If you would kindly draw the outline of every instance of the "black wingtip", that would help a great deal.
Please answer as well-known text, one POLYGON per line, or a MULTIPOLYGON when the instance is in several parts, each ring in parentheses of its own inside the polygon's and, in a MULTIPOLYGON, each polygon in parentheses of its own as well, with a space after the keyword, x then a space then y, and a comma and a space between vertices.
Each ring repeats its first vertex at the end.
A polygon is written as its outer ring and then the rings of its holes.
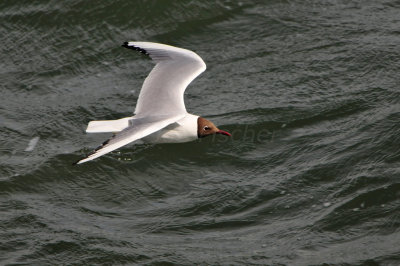
POLYGON ((124 42, 121 46, 123 47, 137 51, 138 51, 143 54, 148 55, 150 54, 144 49, 133 45, 129 45, 129 43, 128 42, 124 42))
POLYGON ((87 155, 86 157, 82 158, 77 161, 71 164, 74 166, 78 164, 79 164, 79 162, 87 158, 93 154, 94 154, 99 150, 109 143, 109 141, 113 139, 115 137, 115 133, 111 138, 105 141, 98 147, 92 151, 88 154, 87 155))

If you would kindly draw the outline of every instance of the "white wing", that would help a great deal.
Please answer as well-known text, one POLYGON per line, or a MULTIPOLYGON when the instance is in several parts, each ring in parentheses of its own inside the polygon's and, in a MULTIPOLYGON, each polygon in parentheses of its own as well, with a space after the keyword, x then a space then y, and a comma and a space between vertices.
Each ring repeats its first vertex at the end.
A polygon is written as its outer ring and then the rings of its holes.
POLYGON ((184 92, 187 86, 201 73, 207 68, 204 62, 196 53, 189 50, 161 44, 148 42, 127 42, 122 45, 127 48, 133 49, 149 55, 156 63, 156 65, 145 80, 138 98, 135 113, 137 117, 142 117, 158 115, 173 115, 186 113, 186 109, 184 103, 184 92))
POLYGON ((116 134, 104 143, 85 158, 78 161, 74 164, 80 164, 92 160, 112 151, 121 147, 134 141, 142 138, 160 130, 165 127, 181 119, 186 115, 182 114, 183 115, 176 115, 171 117, 165 118, 165 116, 160 117, 160 120, 155 121, 151 118, 150 120, 145 118, 141 119, 132 119, 132 125, 127 128, 116 134))

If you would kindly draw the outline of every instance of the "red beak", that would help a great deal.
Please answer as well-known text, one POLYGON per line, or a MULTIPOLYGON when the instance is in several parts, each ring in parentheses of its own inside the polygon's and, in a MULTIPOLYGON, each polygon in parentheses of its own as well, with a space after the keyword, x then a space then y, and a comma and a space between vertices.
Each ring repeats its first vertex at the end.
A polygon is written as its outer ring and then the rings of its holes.
POLYGON ((221 130, 220 130, 215 133, 217 134, 222 134, 227 136, 231 136, 231 134, 225 131, 221 130))

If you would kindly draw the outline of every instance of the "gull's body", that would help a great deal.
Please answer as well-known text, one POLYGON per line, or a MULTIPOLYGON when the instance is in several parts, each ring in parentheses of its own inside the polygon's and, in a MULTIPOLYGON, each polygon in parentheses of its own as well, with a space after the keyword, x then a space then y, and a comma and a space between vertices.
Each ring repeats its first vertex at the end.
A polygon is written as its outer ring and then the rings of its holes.
POLYGON ((213 123, 197 115, 189 114, 186 110, 184 102, 184 92, 189 83, 207 68, 204 62, 195 52, 184 49, 156 43, 142 42, 124 43, 124 47, 137 50, 150 56, 157 63, 144 82, 137 103, 134 116, 110 121, 91 121, 88 125, 86 132, 90 133, 111 132, 117 133, 87 157, 77 162, 77 165, 94 159, 134 141, 141 139, 146 142, 155 143, 172 143, 192 141, 211 134, 218 134, 231 135, 226 132, 218 129, 213 123))

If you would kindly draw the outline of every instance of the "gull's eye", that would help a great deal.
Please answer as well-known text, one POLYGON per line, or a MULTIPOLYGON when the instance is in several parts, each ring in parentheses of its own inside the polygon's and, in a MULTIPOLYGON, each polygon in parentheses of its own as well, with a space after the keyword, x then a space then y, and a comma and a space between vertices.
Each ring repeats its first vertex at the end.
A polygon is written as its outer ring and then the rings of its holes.
POLYGON ((206 130, 210 130, 210 127, 206 126, 205 125, 203 129, 206 130))

